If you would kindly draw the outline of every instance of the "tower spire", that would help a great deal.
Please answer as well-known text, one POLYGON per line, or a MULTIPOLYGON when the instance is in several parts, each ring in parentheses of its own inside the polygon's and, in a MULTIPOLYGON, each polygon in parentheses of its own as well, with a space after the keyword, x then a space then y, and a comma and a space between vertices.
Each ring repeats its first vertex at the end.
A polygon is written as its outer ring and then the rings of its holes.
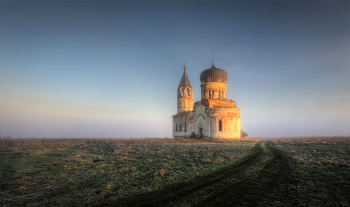
POLYGON ((187 67, 186 66, 186 61, 184 61, 184 65, 183 69, 184 69, 183 75, 180 82, 178 89, 182 88, 181 87, 185 88, 187 87, 192 88, 186 72, 187 67))
POLYGON ((214 52, 212 52, 213 54, 213 67, 214 65, 214 52))

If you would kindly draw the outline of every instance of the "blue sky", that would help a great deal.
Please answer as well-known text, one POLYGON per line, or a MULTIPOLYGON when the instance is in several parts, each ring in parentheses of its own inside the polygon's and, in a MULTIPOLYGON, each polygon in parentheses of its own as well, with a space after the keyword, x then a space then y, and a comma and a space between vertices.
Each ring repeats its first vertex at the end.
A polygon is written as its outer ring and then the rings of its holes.
POLYGON ((0 1, 0 24, 0 132, 2 136, 23 137, 172 137, 172 115, 176 113, 176 90, 183 72, 183 61, 186 61, 188 76, 194 89, 194 101, 200 100, 200 89, 199 74, 212 65, 212 52, 215 51, 215 65, 228 73, 228 98, 236 101, 241 111, 242 128, 252 137, 331 136, 350 135, 350 3, 346 1, 213 1, 120 1, 0 1))

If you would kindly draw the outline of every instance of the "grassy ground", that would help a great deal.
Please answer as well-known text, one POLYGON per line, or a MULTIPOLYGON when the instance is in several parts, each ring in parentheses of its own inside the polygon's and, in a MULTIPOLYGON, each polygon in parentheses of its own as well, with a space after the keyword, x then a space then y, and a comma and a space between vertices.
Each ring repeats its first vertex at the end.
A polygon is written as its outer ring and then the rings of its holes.
POLYGON ((94 205, 108 197, 117 200, 131 195, 154 191, 168 185, 189 180, 197 176, 201 176, 241 159, 249 153, 256 142, 217 140, 219 141, 205 140, 157 140, 153 139, 143 140, 111 140, 67 140, 56 141, 48 140, 31 140, 27 142, 20 140, 0 149, 0 204, 8 206, 21 206, 58 205, 62 206, 71 205, 79 206, 94 205))
POLYGON ((350 206, 350 137, 322 138, 276 139, 269 141, 249 140, 175 140, 169 139, 115 140, 111 139, 97 140, 30 140, 26 142, 22 140, 0 140, 0 205, 7 206, 171 206, 350 206))
POLYGON ((181 182, 152 192, 134 195, 122 200, 117 200, 109 199, 105 201, 101 201, 101 206, 202 206, 295 206, 295 201, 296 192, 288 188, 292 180, 288 166, 287 159, 281 155, 279 151, 274 148, 272 143, 257 143, 250 153, 243 159, 207 174, 202 176, 199 176, 187 182, 181 182))
POLYGON ((308 138, 310 139, 302 138, 298 139, 288 139, 274 140, 278 148, 282 150, 291 158, 290 160, 291 172, 295 179, 295 186, 292 186, 298 191, 297 202, 298 206, 350 206, 350 138, 308 138))

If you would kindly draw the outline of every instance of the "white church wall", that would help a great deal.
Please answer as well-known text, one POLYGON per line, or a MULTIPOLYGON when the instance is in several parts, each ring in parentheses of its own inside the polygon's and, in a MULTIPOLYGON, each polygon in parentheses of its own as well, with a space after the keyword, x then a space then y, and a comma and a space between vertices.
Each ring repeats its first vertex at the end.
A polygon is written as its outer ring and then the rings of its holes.
POLYGON ((205 112, 206 106, 204 105, 200 105, 195 108, 194 122, 194 131, 197 136, 200 135, 200 129, 202 133, 203 138, 204 137, 208 137, 210 136, 209 133, 208 124, 209 126, 209 120, 205 112))
POLYGON ((211 117, 210 122, 210 137, 215 138, 235 138, 240 137, 240 109, 234 108, 216 108, 214 109, 207 109, 207 114, 211 117), (223 122, 222 123, 222 129, 220 132, 219 127, 219 121, 223 122))
POLYGON ((189 137, 191 131, 189 126, 191 125, 189 122, 189 115, 191 112, 189 113, 184 113, 176 115, 173 116, 173 136, 176 138, 185 137, 189 137))

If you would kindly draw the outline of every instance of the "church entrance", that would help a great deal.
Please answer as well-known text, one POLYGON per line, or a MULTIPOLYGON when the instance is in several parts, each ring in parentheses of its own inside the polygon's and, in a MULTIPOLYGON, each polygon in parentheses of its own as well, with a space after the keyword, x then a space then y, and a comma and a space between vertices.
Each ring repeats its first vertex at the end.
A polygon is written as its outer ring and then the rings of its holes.
POLYGON ((199 128, 198 136, 199 138, 203 138, 203 128, 199 128))

